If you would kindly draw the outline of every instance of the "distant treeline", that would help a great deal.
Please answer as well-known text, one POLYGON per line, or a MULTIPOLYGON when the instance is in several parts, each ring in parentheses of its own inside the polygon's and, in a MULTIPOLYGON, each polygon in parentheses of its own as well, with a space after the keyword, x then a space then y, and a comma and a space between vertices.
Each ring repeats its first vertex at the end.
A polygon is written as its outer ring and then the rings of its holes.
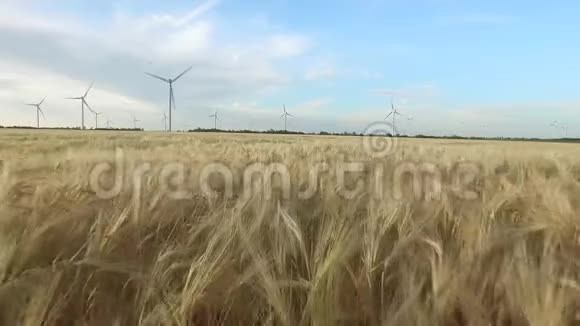
POLYGON ((80 127, 53 127, 47 128, 49 127, 43 127, 39 128, 28 126, 1 126, 0 124, 0 128, 7 129, 28 129, 33 130, 37 129, 44 130, 80 130, 80 127))
MULTIPOLYGON (((507 137, 467 137, 455 135, 445 136, 435 136, 419 134, 414 136, 406 135, 397 135, 397 137, 404 138, 444 139, 465 140, 496 140, 519 141, 555 142, 561 142, 580 143, 580 139, 574 138, 545 139, 537 138, 507 137)), ((247 130, 231 130, 213 129, 197 128, 186 131, 189 132, 202 132, 235 133, 262 134, 276 134, 299 135, 309 135, 332 136, 364 136, 364 133, 348 132, 341 132, 341 133, 321 131, 317 133, 313 132, 308 133, 304 132, 277 130, 270 129, 265 131, 247 130)), ((383 135, 370 135, 373 136, 380 136, 393 137, 390 133, 383 135)))
MULTIPOLYGON (((41 130, 81 130, 81 128, 79 127, 42 127, 38 128, 29 126, 1 126, 0 124, 0 129, 18 129, 41 130)), ((140 128, 100 128, 94 129, 96 128, 92 128, 88 129, 84 129, 86 130, 109 131, 144 131, 144 129, 140 128)))
POLYGON ((561 142, 576 143, 580 143, 580 139, 576 138, 552 138, 548 139, 544 138, 534 138, 512 137, 467 137, 454 135, 448 136, 435 136, 423 135, 419 134, 414 136, 398 136, 401 137, 419 138, 434 139, 446 139, 469 140, 493 140, 516 141, 522 141, 545 142, 561 142))
MULTIPOLYGON (((362 136, 364 135, 354 132, 349 132, 335 133, 331 132, 321 131, 317 133, 313 132, 302 132, 294 131, 276 130, 272 129, 264 131, 248 130, 232 130, 212 129, 196 128, 198 129, 188 130, 188 132, 208 132, 231 133, 238 133, 261 134, 275 134, 298 135, 312 135, 335 136, 362 136)), ((390 136, 390 134, 387 135, 390 136)))
MULTIPOLYGON (((397 135, 397 137, 404 138, 442 139, 465 140, 493 140, 516 141, 554 142, 571 143, 580 143, 580 139, 576 138, 563 138, 551 139, 533 138, 511 137, 467 137, 455 135, 445 136, 435 136, 419 134, 414 136, 406 135, 397 135)), ((322 131, 318 132, 306 132, 292 131, 276 130, 272 129, 264 131, 248 130, 229 130, 215 129, 197 128, 188 130, 186 132, 203 132, 212 133, 212 132, 225 133, 267 134, 294 135, 308 135, 331 136, 364 136, 364 133, 348 132, 343 132, 339 133, 322 131)), ((36 129, 45 130, 81 130, 80 127, 63 127, 39 128, 27 126, 0 126, 0 129, 28 129, 32 130, 36 129)), ((109 131, 144 131, 143 128, 93 128, 84 130, 109 131)), ((390 133, 383 135, 370 135, 373 136, 380 136, 393 137, 390 133)))
POLYGON ((144 129, 142 128, 100 128, 94 129, 92 128, 88 130, 106 131, 144 131, 144 129))

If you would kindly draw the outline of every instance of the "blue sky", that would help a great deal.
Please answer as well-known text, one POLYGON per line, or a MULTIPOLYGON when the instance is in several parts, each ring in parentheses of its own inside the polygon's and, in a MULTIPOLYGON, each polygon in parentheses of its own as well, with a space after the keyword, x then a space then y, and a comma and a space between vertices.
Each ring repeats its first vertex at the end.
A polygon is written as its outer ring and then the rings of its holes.
POLYGON ((167 91, 162 84, 144 77, 142 71, 171 76, 193 63, 194 69, 176 87, 176 125, 182 128, 209 127, 212 121, 206 116, 218 109, 222 114, 222 128, 279 129, 282 103, 295 115, 290 128, 307 131, 363 131, 366 125, 385 118, 391 96, 401 111, 413 119, 400 122, 400 130, 409 133, 555 137, 562 133, 548 126, 554 119, 568 124, 571 136, 580 136, 572 126, 580 122, 580 46, 578 42, 580 3, 569 1, 554 3, 535 1, 466 1, 450 0, 230 1, 226 0, 174 1, 133 0, 117 1, 5 1, 0 3, 0 79, 4 87, 0 94, 0 104, 9 113, 4 124, 32 124, 34 116, 17 105, 47 94, 57 94, 47 105, 47 125, 79 125, 76 104, 61 100, 61 93, 80 92, 94 79, 96 89, 89 102, 120 125, 129 124, 127 116, 138 115, 146 129, 159 129, 162 112, 166 109, 167 91))

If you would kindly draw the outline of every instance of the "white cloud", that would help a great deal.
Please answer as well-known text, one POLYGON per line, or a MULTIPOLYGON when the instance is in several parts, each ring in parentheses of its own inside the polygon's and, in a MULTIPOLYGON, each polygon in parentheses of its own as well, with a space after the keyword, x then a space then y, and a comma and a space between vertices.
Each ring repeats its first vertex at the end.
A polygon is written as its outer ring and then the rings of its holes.
POLYGON ((266 49, 270 49, 271 54, 276 57, 291 57, 298 56, 305 53, 309 46, 309 44, 306 38, 300 35, 286 34, 288 35, 275 35, 270 37, 269 41, 266 45, 266 49))
POLYGON ((328 98, 317 98, 297 104, 292 108, 288 110, 299 115, 307 117, 316 116, 320 118, 326 117, 329 112, 327 112, 332 103, 332 99, 328 98))
MULTIPOLYGON (((88 98, 89 104, 115 121, 117 127, 131 126, 131 114, 135 113, 145 128, 160 129, 162 112, 167 110, 167 86, 142 74, 147 71, 171 78, 193 63, 194 69, 174 86, 178 109, 174 113, 174 124, 179 130, 212 125, 207 113, 215 109, 223 111, 221 127, 233 129, 280 129, 283 125, 280 119, 281 105, 266 107, 256 103, 294 82, 289 76, 299 74, 300 79, 316 80, 340 77, 386 80, 383 75, 368 69, 350 70, 333 62, 316 61, 316 56, 305 56, 312 51, 312 39, 277 25, 273 27, 267 17, 246 28, 212 13, 219 8, 219 1, 210 0, 199 3, 184 14, 164 13, 136 15, 131 12, 117 10, 110 19, 87 19, 79 12, 75 16, 34 10, 34 2, 0 2, 0 101, 2 125, 32 125, 35 121, 34 110, 22 104, 47 97, 45 109, 48 126, 78 126, 80 122, 79 104, 63 97, 80 95, 93 80, 97 81, 88 98), (297 63, 309 70, 290 70, 297 63)), ((435 84, 426 84, 417 86, 378 89, 368 96, 377 105, 343 108, 338 99, 316 98, 296 103, 285 103, 295 116, 288 121, 290 129, 309 131, 362 131, 369 123, 382 120, 387 112, 389 99, 382 96, 394 96, 396 105, 405 113, 416 118, 412 121, 400 121, 402 130, 445 133, 455 130, 467 134, 478 133, 483 123, 490 125, 488 132, 503 135, 549 135, 552 131, 547 125, 554 119, 566 119, 571 126, 577 119, 577 103, 514 104, 477 106, 465 105, 446 105, 442 92, 435 84)), ((499 23, 510 19, 483 15, 441 18, 441 23, 499 23)), ((410 49, 393 47, 392 54, 404 53, 410 49)), ((87 113, 87 125, 95 120, 87 113)))
POLYGON ((52 16, 52 19, 47 19, 32 8, 26 7, 24 3, 12 2, 0 2, 0 28, 5 28, 14 30, 37 31, 46 31, 55 34, 81 34, 88 31, 74 19, 60 15, 56 16, 52 16))
MULTIPOLYGON (((9 119, 3 117, 1 125, 20 125, 25 126, 35 124, 34 110, 30 110, 24 104, 38 101, 46 96, 46 101, 42 107, 47 119, 40 122, 44 126, 81 126, 81 115, 80 102, 64 99, 68 97, 78 97, 85 93, 89 85, 85 82, 73 79, 63 75, 46 70, 40 67, 30 66, 14 62, 0 62, 0 69, 3 73, 1 83, 11 86, 0 90, 0 103, 2 103, 3 111, 8 114, 9 119)), ((88 94, 87 101, 92 109, 98 112, 104 112, 106 117, 115 120, 119 127, 125 126, 124 122, 128 121, 129 114, 133 113, 142 116, 144 120, 158 110, 152 103, 128 96, 97 84, 88 94)), ((85 123, 89 128, 94 125, 93 115, 85 108, 85 123)), ((107 120, 102 115, 101 121, 107 120)))
POLYGON ((186 14, 182 16, 176 16, 167 14, 155 15, 152 16, 152 22, 160 24, 167 24, 171 25, 175 27, 180 27, 185 26, 197 18, 202 16, 213 9, 219 4, 219 0, 208 0, 203 2, 202 2, 191 10, 186 14))
POLYGON ((326 80, 333 79, 337 76, 337 72, 334 66, 327 64, 321 64, 323 65, 318 65, 311 68, 306 71, 304 79, 309 81, 326 80))
POLYGON ((200 21, 185 27, 181 30, 172 34, 167 36, 167 41, 158 43, 154 48, 156 55, 171 60, 185 60, 192 57, 197 53, 210 49, 213 27, 212 23, 205 21, 200 21))
MULTIPOLYGON (((175 85, 177 108, 175 116, 184 126, 192 127, 204 117, 206 108, 216 106, 216 99, 221 103, 236 101, 246 102, 268 94, 290 82, 289 75, 280 63, 302 55, 309 50, 310 40, 304 35, 282 31, 239 32, 236 27, 213 17, 210 13, 217 8, 218 1, 209 0, 199 4, 184 14, 172 14, 162 13, 139 15, 117 9, 110 20, 103 18, 97 23, 93 20, 83 20, 83 15, 46 14, 35 10, 34 2, 0 4, 0 60, 5 64, 0 75, 0 107, 13 107, 16 102, 29 100, 45 93, 69 93, 70 89, 83 88, 95 79, 97 88, 90 95, 89 103, 108 111, 142 106, 141 110, 160 115, 167 106, 167 87, 143 74, 147 71, 171 78, 193 63, 194 69, 175 85), (27 87, 18 89, 24 83, 27 87)), ((76 109, 70 102, 57 104, 64 113, 54 120, 65 125, 78 125, 76 109)), ((20 110, 12 111, 2 124, 15 124, 24 122, 20 110)), ((145 127, 158 129, 160 125, 156 116, 149 122, 143 117, 145 127)))

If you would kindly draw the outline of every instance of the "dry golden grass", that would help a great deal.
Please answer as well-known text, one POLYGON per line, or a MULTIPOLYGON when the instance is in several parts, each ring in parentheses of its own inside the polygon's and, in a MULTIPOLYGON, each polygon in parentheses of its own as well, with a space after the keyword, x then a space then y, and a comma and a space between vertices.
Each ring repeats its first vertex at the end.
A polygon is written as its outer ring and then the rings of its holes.
MULTIPOLYGON (((395 152, 385 158, 373 158, 361 148, 361 138, 192 134, 0 131, 1 180, 0 193, 0 325, 211 325, 219 324, 262 325, 568 325, 576 324, 580 285, 580 146, 564 144, 419 140, 401 140, 395 152), (275 177, 272 199, 259 192, 242 197, 242 169, 254 162, 282 163, 289 167, 292 188, 289 198, 284 198, 275 177), (344 161, 365 162, 365 170, 346 179, 346 187, 352 187, 357 177, 369 181, 363 192, 348 200, 341 196, 342 187, 333 173, 320 174, 318 191, 312 198, 300 199, 296 194, 307 185, 312 167, 323 161, 331 166, 344 161), (96 164, 115 161, 115 148, 122 148, 125 185, 119 195, 109 199, 99 198, 90 185, 90 172, 96 164), (396 179, 391 172, 403 164, 434 164, 441 173, 442 194, 437 198, 412 195, 412 177, 396 179), (206 198, 197 180, 203 167, 213 161, 228 165, 235 173, 233 197, 206 198), (187 165, 186 186, 191 198, 170 199, 157 171, 167 163, 183 162, 187 165), (468 162, 481 169, 467 185, 477 198, 465 199, 451 192, 458 162, 468 162), (134 188, 130 174, 147 162, 152 169, 141 178, 141 188, 134 188), (377 196, 373 172, 376 167, 383 167, 384 196, 377 196), (402 183, 402 197, 393 199, 393 184, 402 183)), ((213 177, 211 187, 224 193, 225 182, 213 177)), ((110 174, 100 180, 105 184, 113 182, 110 174)))

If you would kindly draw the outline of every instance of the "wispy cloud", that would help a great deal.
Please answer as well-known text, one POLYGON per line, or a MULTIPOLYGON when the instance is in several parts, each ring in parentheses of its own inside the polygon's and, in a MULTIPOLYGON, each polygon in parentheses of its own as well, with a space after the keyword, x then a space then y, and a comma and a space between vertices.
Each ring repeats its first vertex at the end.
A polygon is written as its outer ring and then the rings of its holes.
POLYGON ((213 9, 219 4, 220 0, 208 0, 202 2, 190 10, 189 12, 182 16, 175 16, 170 14, 154 15, 152 17, 154 22, 159 23, 165 23, 170 24, 175 27, 181 27, 186 25, 190 23, 197 18, 199 18, 213 9))
POLYGON ((332 104, 332 98, 317 98, 305 102, 299 103, 292 108, 293 112, 294 112, 303 116, 323 116, 329 113, 328 110, 332 104))
POLYGON ((309 42, 304 36, 295 34, 281 34, 270 37, 267 46, 270 50, 271 54, 278 57, 292 57, 300 55, 304 53, 309 47, 309 42))
POLYGON ((316 65, 307 70, 305 74, 304 79, 308 81, 329 80, 337 77, 337 71, 335 67, 328 63, 316 65))

